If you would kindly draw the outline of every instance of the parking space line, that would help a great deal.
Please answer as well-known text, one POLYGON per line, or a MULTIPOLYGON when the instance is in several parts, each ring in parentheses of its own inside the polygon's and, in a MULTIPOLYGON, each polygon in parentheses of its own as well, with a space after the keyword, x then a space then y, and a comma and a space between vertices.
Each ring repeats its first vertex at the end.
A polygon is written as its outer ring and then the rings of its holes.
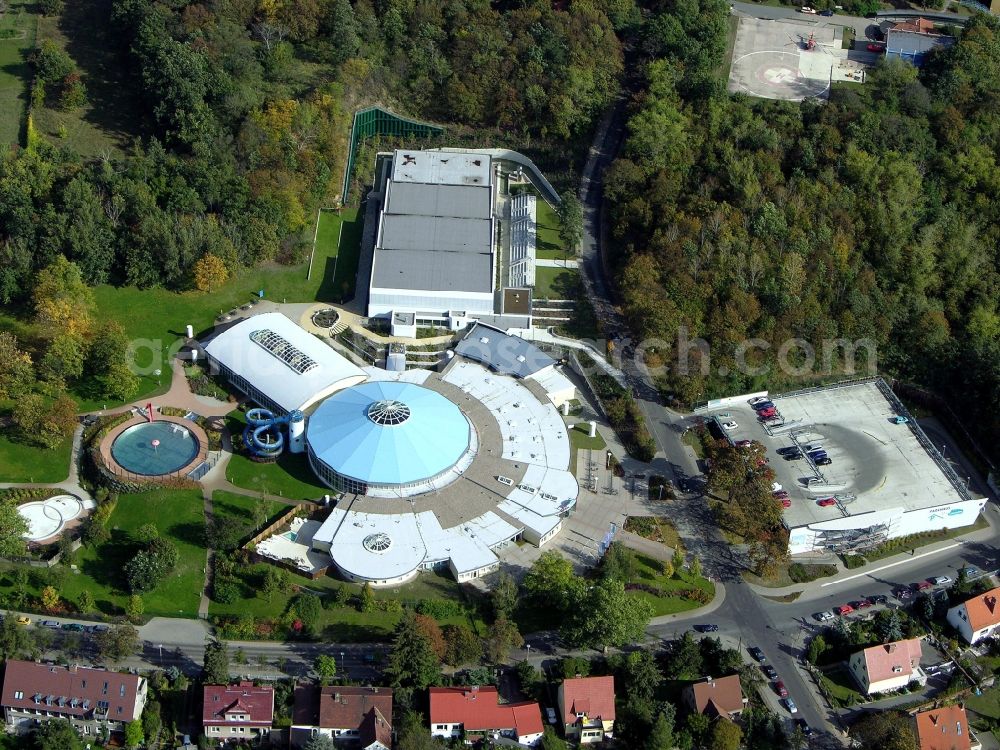
POLYGON ((821 588, 842 583, 868 576, 875 573, 925 557, 962 546, 962 543, 955 543, 939 549, 924 553, 893 563, 888 564, 869 571, 821 584, 821 588))

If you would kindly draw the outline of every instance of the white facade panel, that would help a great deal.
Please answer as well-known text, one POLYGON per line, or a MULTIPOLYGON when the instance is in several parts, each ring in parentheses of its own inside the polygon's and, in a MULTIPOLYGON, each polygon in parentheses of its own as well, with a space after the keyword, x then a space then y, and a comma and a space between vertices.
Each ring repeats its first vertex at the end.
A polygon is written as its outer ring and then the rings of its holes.
POLYGON ((390 316, 393 311, 423 313, 434 313, 443 318, 448 316, 449 311, 458 310, 480 314, 492 314, 494 306, 494 293, 450 292, 446 293, 429 291, 425 292, 399 289, 375 288, 370 289, 368 312, 370 317, 390 316))

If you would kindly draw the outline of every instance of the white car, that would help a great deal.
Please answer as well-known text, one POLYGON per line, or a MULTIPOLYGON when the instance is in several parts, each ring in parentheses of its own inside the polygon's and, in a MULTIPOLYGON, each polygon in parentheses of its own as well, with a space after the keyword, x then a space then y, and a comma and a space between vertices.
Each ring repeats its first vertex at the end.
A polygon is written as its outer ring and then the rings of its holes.
POLYGON ((819 612, 814 615, 814 618, 821 622, 825 622, 831 620, 835 617, 834 613, 828 610, 826 611, 819 612))
POLYGON ((952 583, 952 578, 948 576, 937 576, 930 579, 936 585, 946 585, 952 583))
POLYGON ((790 697, 784 699, 787 708, 789 713, 793 714, 797 713, 797 707, 794 700, 790 697))
POLYGON ((731 420, 723 423, 723 428, 727 430, 734 430, 738 428, 738 424, 734 421, 731 420))
POLYGON ((768 397, 763 396, 761 397, 756 397, 749 399, 748 404, 752 406, 769 401, 768 397))
POLYGON ((807 14, 816 14, 817 12, 816 10, 808 6, 803 6, 800 8, 800 12, 807 14))

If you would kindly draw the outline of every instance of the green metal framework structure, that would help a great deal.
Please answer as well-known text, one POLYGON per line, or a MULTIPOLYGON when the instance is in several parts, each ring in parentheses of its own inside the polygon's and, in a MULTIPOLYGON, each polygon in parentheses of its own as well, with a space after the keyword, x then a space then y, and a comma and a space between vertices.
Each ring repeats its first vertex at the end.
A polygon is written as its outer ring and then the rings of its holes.
POLYGON ((427 137, 445 132, 443 127, 398 116, 377 106, 355 111, 349 143, 349 154, 343 180, 342 203, 347 204, 351 175, 353 171, 358 144, 363 139, 378 135, 410 136, 427 137))

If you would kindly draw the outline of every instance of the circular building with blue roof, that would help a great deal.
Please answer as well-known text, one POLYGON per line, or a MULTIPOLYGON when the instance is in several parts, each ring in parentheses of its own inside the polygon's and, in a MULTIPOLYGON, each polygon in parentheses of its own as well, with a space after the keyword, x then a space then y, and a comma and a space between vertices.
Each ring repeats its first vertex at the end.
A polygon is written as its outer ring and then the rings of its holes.
POLYGON ((467 466, 475 452, 476 437, 470 422, 456 405, 436 391, 409 382, 377 381, 350 387, 335 394, 323 402, 309 420, 306 435, 310 463, 317 476, 332 488, 345 492, 386 496, 408 496, 436 489, 459 477, 462 463, 467 466))

